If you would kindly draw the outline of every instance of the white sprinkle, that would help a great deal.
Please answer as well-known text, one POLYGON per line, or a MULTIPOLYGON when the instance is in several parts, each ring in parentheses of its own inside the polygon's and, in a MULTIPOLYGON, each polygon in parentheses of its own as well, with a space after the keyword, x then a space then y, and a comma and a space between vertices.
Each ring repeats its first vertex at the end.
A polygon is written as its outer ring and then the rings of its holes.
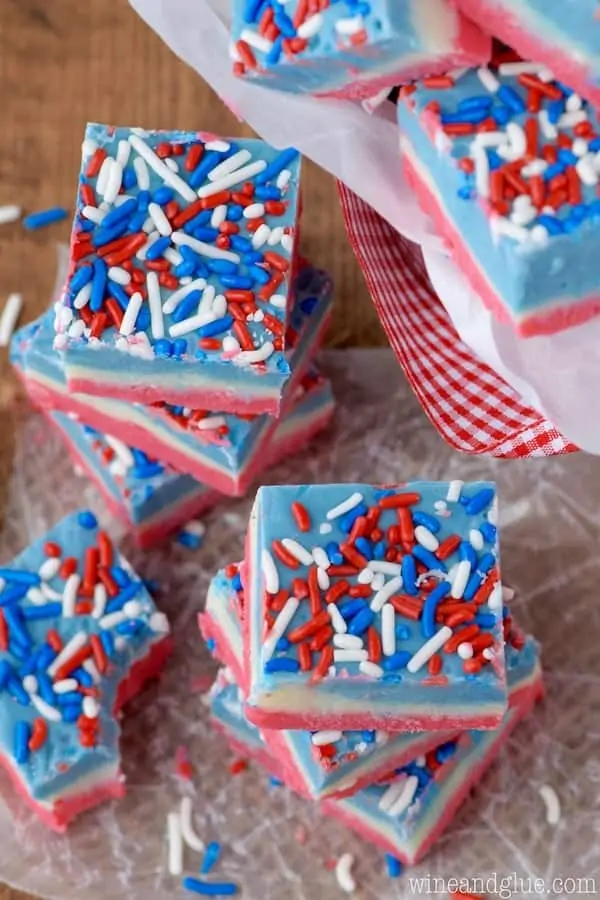
POLYGON ((149 271, 146 277, 147 290, 150 313, 152 337, 156 340, 163 338, 165 333, 164 329, 164 325, 161 294, 159 281, 157 272, 149 271))
POLYGON ((265 209, 264 204, 260 203, 253 203, 244 208, 243 217, 247 219, 253 219, 260 218, 264 215, 265 209))
POLYGON ((94 697, 90 696, 85 696, 83 702, 83 714, 88 718, 94 719, 98 716, 100 711, 100 707, 97 701, 94 697))
POLYGON ((506 132, 509 139, 513 158, 519 158, 525 154, 527 149, 527 140, 525 132, 522 126, 515 122, 509 122, 506 126, 506 132))
POLYGON ((105 440, 118 457, 123 463, 128 470, 135 465, 134 457, 130 448, 122 441, 109 434, 105 434, 105 440))
POLYGON ((141 602, 138 600, 133 599, 126 602, 123 607, 123 611, 128 619, 136 619, 140 617, 142 613, 143 609, 141 602))
POLYGON ((297 35, 299 38, 309 40, 319 32, 323 26, 324 22, 323 16, 319 13, 311 16, 304 21, 297 29, 297 35))
POLYGON ((321 547, 313 547, 312 556, 316 565, 322 568, 327 569, 332 565, 327 554, 325 550, 321 547))
POLYGON ((170 295, 163 305, 163 312, 166 316, 172 314, 180 302, 191 292, 195 290, 203 290, 206 286, 206 282, 204 278, 199 278, 190 282, 170 295))
POLYGON ((147 253, 150 248, 160 237, 159 233, 156 230, 149 235, 147 240, 145 244, 137 251, 136 255, 136 259, 141 260, 147 259, 146 258, 147 253))
POLYGON ((261 566, 263 575, 265 582, 265 589, 272 594, 277 594, 280 586, 277 568, 272 555, 266 548, 263 548, 261 555, 261 566))
POLYGON ((280 190, 284 190, 288 185, 290 181, 292 174, 291 170, 287 169, 283 169, 277 178, 276 183, 276 187, 280 190))
POLYGON ((110 267, 108 270, 108 278, 115 283, 124 286, 128 285, 131 280, 131 274, 126 270, 120 267, 110 267))
POLYGON ((521 173, 526 179, 537 175, 543 175, 548 167, 548 164, 544 159, 536 158, 522 168, 521 173))
POLYGON ((500 82, 491 71, 491 70, 486 67, 480 67, 477 72, 478 77, 484 88, 490 93, 496 94, 500 87, 500 82))
POLYGON ((180 814, 177 812, 168 813, 167 820, 168 860, 168 868, 170 876, 180 876, 183 871, 183 861, 184 849, 180 814))
POLYGON ((475 550, 479 551, 483 550, 484 544, 484 539, 483 535, 480 530, 476 529, 471 529, 469 532, 469 540, 472 546, 475 550))
POLYGON ((226 335, 223 339, 222 343, 222 347, 223 351, 227 353, 236 354, 240 352, 241 348, 239 343, 236 338, 230 335, 226 335))
POLYGON ((507 138, 505 133, 500 131, 492 131, 488 132, 481 132, 475 135, 474 140, 475 145, 479 148, 488 148, 501 146, 507 143, 507 138))
POLYGON ((580 96, 576 93, 572 93, 566 100, 566 110, 569 112, 574 112, 582 109, 582 100, 580 96))
POLYGON ((214 286, 209 284, 204 288, 198 309, 199 313, 204 313, 212 311, 213 303, 216 296, 216 290, 214 286))
POLYGON ((225 153, 229 151, 231 146, 229 143, 223 140, 215 139, 216 140, 205 142, 205 149, 209 151, 214 151, 216 152, 225 153))
POLYGON ((22 683, 23 687, 28 694, 33 694, 37 693, 38 687, 38 683, 37 679, 34 674, 29 674, 24 677, 22 683))
POLYGON ((227 214, 227 206, 223 204, 216 207, 213 211, 211 218, 211 227, 218 229, 221 224, 226 220, 227 214))
POLYGON ((38 570, 38 574, 43 581, 51 580, 58 572, 61 567, 61 560, 57 557, 48 557, 42 564, 38 570))
POLYGON ((381 797, 378 804, 378 808, 383 812, 389 812, 402 793, 406 782, 406 778, 400 778, 389 785, 385 792, 381 797))
POLYGON ((105 203, 113 204, 122 186, 123 170, 122 166, 114 159, 112 159, 106 184, 103 195, 105 203))
POLYGON ((162 236, 170 236, 173 229, 162 207, 158 203, 151 202, 148 207, 148 211, 154 225, 162 236))
POLYGON ((93 283, 89 282, 82 287, 74 298, 73 305, 75 309, 81 309, 86 306, 89 302, 91 295, 92 288, 92 284, 93 283))
POLYGON ((133 333, 139 312, 143 303, 143 298, 141 292, 137 291, 129 298, 128 304, 123 316, 119 330, 120 334, 127 336, 133 333))
POLYGON ((304 546, 294 539, 286 538, 282 538, 282 545, 301 563, 306 566, 312 565, 313 561, 313 557, 309 551, 304 546))
POLYGON ((339 663, 349 663, 353 662, 360 663, 364 662, 368 660, 368 655, 367 650, 361 649, 354 649, 350 650, 342 649, 334 649, 334 662, 339 663))
MULTIPOLYGON (((578 157, 581 158, 586 156, 588 152, 588 142, 583 138, 576 138, 573 142, 571 149, 574 154, 578 157)), ((592 158, 594 158, 594 154, 592 154, 592 158)))
POLYGON ((125 168, 129 160, 131 151, 131 145, 128 140, 120 140, 118 144, 116 159, 123 169, 125 168))
POLYGON ((397 563, 388 562, 384 560, 370 560, 368 563, 368 568, 374 572, 378 572, 395 576, 401 574, 401 565, 397 563))
POLYGON ((460 500, 462 489, 464 485, 464 482, 459 480, 454 480, 449 483, 446 499, 447 502, 457 502, 460 500))
POLYGON ((417 525, 414 531, 415 538, 420 545, 431 552, 435 552, 439 546, 439 541, 429 529, 422 525, 417 525))
POLYGON ((391 604, 387 603, 383 606, 381 613, 381 625, 382 651, 385 656, 392 656, 396 651, 395 614, 394 608, 391 604))
POLYGON ((133 161, 133 166, 137 181, 138 189, 141 191, 149 190, 150 186, 150 178, 148 168, 145 161, 140 157, 136 157, 133 161))
POLYGON ((442 500, 436 500, 433 505, 435 512, 439 514, 445 513, 447 510, 447 505, 446 501, 442 500))
POLYGON ((494 656, 494 651, 492 648, 488 647, 483 649, 482 654, 482 655, 485 659, 489 661, 493 660, 494 656))
POLYGON ((487 518, 490 523, 496 527, 498 523, 498 508, 497 497, 495 497, 487 513, 487 518))
POLYGON ((461 599, 471 574, 471 565, 468 559, 460 561, 457 565, 453 580, 452 579, 451 597, 454 599, 461 599))
POLYGON ((161 634, 167 634, 170 632, 170 628, 168 620, 166 616, 163 612, 155 611, 150 617, 149 622, 149 626, 153 632, 161 634))
POLYGON ((132 134, 129 138, 130 143, 137 152, 155 172, 187 202, 192 202, 196 200, 196 196, 194 192, 184 180, 170 170, 164 163, 144 141, 139 136, 132 134))
POLYGON ((190 520, 185 526, 185 531, 197 537, 203 537, 206 532, 206 527, 204 523, 200 520, 190 520))
POLYGON ((336 633, 333 637, 333 647, 343 650, 355 651, 364 649, 363 639, 358 636, 345 633, 336 633))
POLYGON ((354 864, 354 856, 349 853, 344 853, 337 862, 335 870, 336 880, 340 889, 346 893, 354 893, 356 889, 356 884, 351 871, 354 864))
POLYGON ((30 696, 31 702, 35 707, 41 716, 48 720, 48 721, 57 722, 61 721, 62 717, 60 711, 49 704, 36 694, 30 696))
POLYGON ((502 595, 502 603, 510 603, 514 599, 515 595, 515 590, 511 587, 502 583, 501 587, 502 595))
POLYGON ((255 350, 241 351, 235 358, 235 363, 241 365, 249 364, 266 361, 274 352, 274 345, 269 340, 260 347, 255 350))
POLYGON ((334 26, 338 34, 345 36, 351 36, 363 30, 364 26, 364 18, 360 15, 356 15, 356 16, 339 19, 334 26))
POLYGON ((353 509, 363 501, 363 495, 359 492, 355 492, 346 499, 334 507, 328 510, 326 514, 326 518, 331 521, 345 514, 353 509))
POLYGON ((490 194, 490 177, 488 156, 486 150, 482 147, 474 144, 472 154, 475 164, 476 188, 478 195, 484 198, 488 198, 490 194))
POLYGON ((62 614, 64 618, 72 618, 75 614, 75 609, 76 601, 81 579, 78 574, 74 573, 67 578, 64 589, 62 601, 62 614))
POLYGON ((217 165, 208 174, 208 178, 211 182, 216 181, 232 173, 242 166, 249 162, 251 158, 251 153, 247 149, 243 149, 234 154, 217 165))
POLYGON ((428 662, 430 658, 442 648, 452 635, 452 629, 447 626, 444 626, 437 632, 426 642, 419 649, 408 662, 406 667, 408 672, 416 673, 422 666, 428 662))
POLYGON ((513 223, 502 216, 494 215, 491 219, 491 226, 495 237, 497 238, 502 235, 509 237, 519 243, 525 243, 528 239, 528 233, 526 229, 513 223))
POLYGON ((416 775, 410 775, 405 779, 400 795, 390 808, 388 813, 390 817, 397 817, 404 813, 410 806, 413 802, 415 795, 419 785, 419 781, 416 775))
POLYGON ((499 582, 494 587, 488 599, 488 607, 491 612, 497 612, 501 611, 503 604, 503 590, 499 582))
POLYGON ((384 585, 375 595, 371 601, 370 607, 373 612, 379 612, 392 595, 401 589, 403 584, 403 580, 401 576, 396 576, 384 585))
POLYGON ((82 143, 81 148, 83 161, 85 161, 94 154, 98 147, 97 143, 93 139, 89 138, 85 138, 82 143))
POLYGON ((374 663, 368 660, 365 660, 359 664, 359 669, 361 673, 370 677, 378 679, 383 677, 385 673, 381 667, 374 663))
POLYGON ((179 167, 175 159, 171 158, 172 157, 168 157, 164 159, 164 163, 172 172, 176 173, 179 171, 179 167))
MULTIPOLYGON (((254 30, 247 28, 243 28, 240 34, 240 39, 259 52, 266 54, 272 49, 273 43, 254 30)), ((248 158, 250 158, 250 154, 248 154, 248 158)))
POLYGON ((70 338, 77 339, 81 338, 87 330, 85 324, 83 320, 77 320, 70 325, 68 329, 68 335, 70 338))
POLYGON ((284 235, 284 230, 280 225, 272 229, 268 241, 269 246, 275 246, 280 243, 284 235))
POLYGON ((227 310, 227 300, 223 294, 218 294, 215 298, 212 305, 212 311, 214 315, 218 318, 222 318, 226 314, 227 310))
POLYGON ((530 74, 537 75, 539 71, 539 65, 532 62, 511 62, 500 64, 498 68, 499 74, 505 77, 513 76, 515 77, 522 74, 530 74))
POLYGON ((119 610, 105 615, 99 620, 99 624, 102 629, 111 629, 127 620, 126 614, 123 611, 119 610))
POLYGON ((324 730, 322 731, 318 731, 312 734, 311 741, 314 746, 322 746, 337 742, 343 738, 343 732, 335 730, 324 730))
POLYGON ((332 627, 337 634, 345 634, 347 631, 347 625, 337 606, 333 602, 327 605, 327 610, 330 617, 332 627))
POLYGON ((328 534, 329 534, 333 531, 332 526, 328 523, 322 523, 319 527, 319 533, 323 535, 328 534))
POLYGON ((104 195, 112 167, 113 159, 110 157, 106 157, 101 166, 96 183, 96 193, 101 196, 105 196, 104 195))
POLYGON ((384 587, 385 583, 385 575, 382 573, 375 573, 371 582, 372 590, 376 592, 380 590, 384 587))
POLYGON ((53 677, 60 667, 72 656, 84 647, 87 642, 87 636, 83 631, 79 631, 70 639, 50 665, 47 670, 49 675, 53 677))
POLYGON ((186 335, 196 330, 206 324, 215 320, 215 316, 210 313, 198 313, 198 314, 173 324, 169 328, 169 335, 174 338, 186 335))
POLYGON ((299 606, 299 601, 295 596, 290 596, 275 621, 267 637, 263 643, 262 652, 262 660, 263 664, 269 660, 275 651, 276 645, 279 640, 284 634, 293 618, 299 606))
POLYGON ((12 293, 9 296, 3 308, 0 318, 0 347, 7 347, 10 342, 22 308, 22 295, 18 293, 12 293))
POLYGON ((203 186, 198 191, 198 197, 203 198, 213 195, 252 178, 263 171, 267 166, 266 160, 259 160, 244 166, 218 180, 203 186))
POLYGON ((11 223, 17 221, 20 217, 22 212, 21 207, 14 205, 5 205, 0 207, 0 225, 11 223))
POLYGON ((175 244, 187 246, 201 255, 210 258, 230 261, 236 263, 240 263, 240 258, 238 254, 223 250, 201 241, 194 238, 181 231, 175 231, 172 235, 172 240, 175 244))
MULTIPOLYGON (((178 266, 182 261, 183 263, 183 258, 181 254, 173 248, 169 246, 163 253, 163 258, 170 262, 172 266, 178 266)), ((179 280, 183 283, 182 279, 179 280)))
POLYGON ((555 790, 551 785, 545 784, 538 789, 540 795, 546 806, 546 820, 548 824, 555 826, 560 822, 561 816, 561 806, 559 798, 555 790))
POLYGON ((43 605, 48 601, 43 591, 36 587, 30 587, 27 593, 27 598, 32 604, 37 606, 43 605))
POLYGON ((193 827, 192 816, 192 799, 188 796, 184 796, 181 801, 180 810, 180 827, 183 840, 188 847, 195 852, 202 853, 205 849, 204 843, 196 833, 193 827))
POLYGON ((375 574, 369 567, 365 567, 358 573, 357 580, 359 584, 371 584, 373 580, 375 574))
POLYGON ((227 420, 224 416, 212 415, 213 416, 208 416, 196 423, 196 428, 201 431, 217 429, 227 424, 227 420))
POLYGON ((281 239, 281 246, 287 253, 291 254, 293 250, 294 245, 294 241, 292 235, 284 233, 283 237, 281 239))
POLYGON ((468 642, 463 642, 458 646, 457 651, 459 657, 464 660, 470 659, 474 656, 474 651, 472 645, 468 642))
POLYGON ((271 231, 268 225, 262 224, 255 232, 252 239, 252 245, 254 250, 260 249, 269 239, 271 231))
POLYGON ((74 678, 68 678, 57 681, 53 684, 53 689, 55 693, 59 694, 66 693, 77 690, 79 686, 78 681, 74 678))
POLYGON ((590 153, 579 159, 575 166, 578 175, 582 182, 587 186, 594 186, 598 184, 599 178, 595 165, 595 155, 590 153))
POLYGON ((46 599, 47 600, 58 600, 62 601, 62 593, 57 591, 50 587, 50 585, 46 582, 41 583, 41 591, 46 599))
POLYGON ((538 114, 538 118, 543 135, 549 140, 555 140, 558 136, 558 131, 554 124, 550 122, 548 111, 543 108, 538 114))

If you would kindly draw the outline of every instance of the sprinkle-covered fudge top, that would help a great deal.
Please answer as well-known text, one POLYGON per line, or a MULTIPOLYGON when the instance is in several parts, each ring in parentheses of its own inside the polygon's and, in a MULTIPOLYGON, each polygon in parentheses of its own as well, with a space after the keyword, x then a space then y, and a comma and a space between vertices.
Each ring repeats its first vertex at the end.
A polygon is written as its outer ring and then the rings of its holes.
POLYGON ((492 684, 503 684, 502 600, 499 575, 495 485, 482 482, 468 484, 419 482, 381 488, 359 484, 263 487, 259 490, 250 525, 254 559, 260 559, 262 572, 252 574, 262 585, 262 611, 249 613, 263 616, 263 634, 260 668, 271 679, 287 680, 293 675, 312 685, 321 679, 352 678, 439 684, 473 679, 492 684))
POLYGON ((426 79, 402 89, 403 100, 420 115, 440 151, 449 155, 462 174, 458 195, 467 203, 480 202, 488 212, 492 229, 498 240, 505 238, 528 249, 544 248, 555 238, 576 233, 599 220, 600 208, 597 190, 600 179, 600 124, 596 111, 566 85, 554 79, 550 71, 536 64, 512 59, 492 67, 473 69, 458 75, 449 75, 426 79))
POLYGON ((164 357, 187 361, 219 360, 240 366, 286 367, 282 356, 297 212, 299 156, 294 149, 279 151, 258 140, 226 140, 189 132, 152 132, 92 124, 87 126, 71 248, 71 268, 57 330, 56 348, 101 341, 143 358, 164 357))
POLYGON ((90 511, 82 511, 63 520, 0 571, 0 743, 34 799, 47 800, 55 793, 57 780, 79 777, 117 757, 118 728, 113 718, 118 686, 136 660, 146 656, 151 645, 166 636, 169 629, 165 616, 157 610, 144 584, 116 551, 90 511))

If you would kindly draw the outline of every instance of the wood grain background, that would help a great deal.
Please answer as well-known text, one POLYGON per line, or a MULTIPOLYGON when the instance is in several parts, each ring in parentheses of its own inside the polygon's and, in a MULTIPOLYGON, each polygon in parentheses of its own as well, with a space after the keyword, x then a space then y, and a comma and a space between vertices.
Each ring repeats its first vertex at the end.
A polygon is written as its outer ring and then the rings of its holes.
MULTIPOLYGON (((0 75, 1 95, 0 204, 17 203, 29 212, 55 205, 72 208, 78 169, 81 138, 86 121, 164 128, 201 128, 230 136, 247 133, 196 74, 179 61, 135 15, 124 0, 0 0, 0 75)), ((333 179, 308 164, 306 173, 302 249, 305 255, 331 271, 337 287, 335 318, 329 341, 333 346, 386 343, 361 275, 345 237, 333 179)), ((22 292, 25 304, 20 323, 34 318, 47 306, 55 278, 55 242, 68 239, 68 225, 56 225, 37 233, 27 233, 19 226, 0 226, 0 304, 10 291, 22 292)), ((10 372, 6 351, 0 351, 0 508, 14 453, 14 405, 16 384, 10 372)), ((0 900, 24 900, 25 895, 0 886, 0 900)))

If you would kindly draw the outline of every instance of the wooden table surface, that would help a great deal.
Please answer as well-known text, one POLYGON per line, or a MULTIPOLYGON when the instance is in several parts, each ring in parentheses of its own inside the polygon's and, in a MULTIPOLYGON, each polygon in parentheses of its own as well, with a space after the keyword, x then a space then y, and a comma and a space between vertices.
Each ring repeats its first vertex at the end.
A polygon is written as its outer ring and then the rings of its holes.
MULTIPOLYGON (((202 128, 223 134, 248 134, 198 76, 177 59, 132 11, 125 0, 1 0, 0 5, 0 72, 3 146, 0 152, 0 204, 15 203, 30 211, 60 204, 71 209, 76 185, 81 139, 86 121, 165 128, 202 128)), ((329 176, 310 165, 306 167, 302 252, 331 271, 337 286, 335 316, 329 342, 334 345, 386 343, 360 273, 345 236, 335 186, 329 176)), ((30 234, 17 225, 0 226, 0 305, 11 291, 21 292, 25 301, 21 323, 36 317, 48 303, 55 280, 55 244, 68 238, 68 227, 65 223, 30 234)), ((0 351, 0 504, 14 454, 13 408, 16 386, 4 351, 0 351)), ((0 886, 0 900, 23 900, 25 895, 0 886)))

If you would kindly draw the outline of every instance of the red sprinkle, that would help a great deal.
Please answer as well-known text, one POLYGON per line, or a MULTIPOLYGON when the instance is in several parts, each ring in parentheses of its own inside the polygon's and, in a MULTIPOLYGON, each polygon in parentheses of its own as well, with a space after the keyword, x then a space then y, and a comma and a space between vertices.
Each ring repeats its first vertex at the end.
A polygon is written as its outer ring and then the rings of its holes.
POLYGON ((309 531, 311 527, 311 520, 310 515, 304 505, 297 501, 294 501, 291 506, 292 514, 297 527, 300 531, 305 532, 309 531))
POLYGON ((42 718, 35 718, 32 724, 32 730, 28 745, 30 751, 34 752, 40 749, 45 744, 48 733, 48 727, 46 721, 42 718))
POLYGON ((245 771, 248 767, 248 762, 246 759, 240 758, 231 763, 229 767, 229 772, 233 775, 237 775, 245 771))
POLYGON ((44 551, 47 556, 56 558, 61 556, 62 551, 61 546, 54 542, 46 542, 44 546, 44 551))

